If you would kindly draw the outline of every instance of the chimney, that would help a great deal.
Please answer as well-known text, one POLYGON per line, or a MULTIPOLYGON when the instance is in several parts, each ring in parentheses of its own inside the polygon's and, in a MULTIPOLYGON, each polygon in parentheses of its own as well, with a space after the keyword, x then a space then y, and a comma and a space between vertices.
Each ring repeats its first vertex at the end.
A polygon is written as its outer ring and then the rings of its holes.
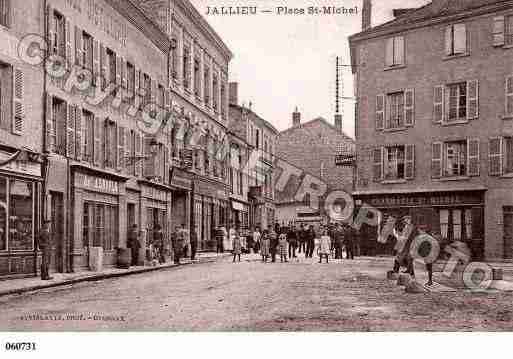
POLYGON ((234 105, 238 105, 238 83, 236 82, 230 82, 229 85, 229 103, 234 105))
POLYGON ((365 31, 371 28, 372 10, 372 1, 370 0, 363 0, 362 19, 362 31, 365 31))
POLYGON ((432 0, 431 9, 432 13, 437 14, 440 12, 448 5, 449 1, 447 0, 432 0))
POLYGON ((336 128, 339 132, 342 132, 342 114, 338 113, 334 115, 334 124, 336 128))
POLYGON ((296 127, 300 125, 301 121, 301 114, 298 110, 297 105, 293 114, 293 127, 296 127))

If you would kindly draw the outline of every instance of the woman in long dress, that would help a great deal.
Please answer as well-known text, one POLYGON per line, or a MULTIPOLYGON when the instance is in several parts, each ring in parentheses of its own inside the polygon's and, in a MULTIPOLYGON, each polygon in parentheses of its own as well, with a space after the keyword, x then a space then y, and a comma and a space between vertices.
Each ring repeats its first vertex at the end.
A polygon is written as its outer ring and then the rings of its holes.
POLYGON ((322 263, 322 258, 325 257, 326 259, 326 263, 328 263, 329 254, 330 254, 331 245, 331 241, 330 237, 329 237, 326 229, 323 229, 321 239, 320 237, 319 246, 319 263, 322 263))
POLYGON ((270 254, 270 239, 269 234, 267 230, 265 230, 264 233, 261 238, 261 246, 260 251, 262 258, 262 262, 267 262, 268 258, 270 254))
POLYGON ((242 248, 241 238, 239 234, 237 232, 233 239, 233 262, 235 263, 237 256, 238 258, 238 262, 242 261, 241 260, 241 256, 242 248))

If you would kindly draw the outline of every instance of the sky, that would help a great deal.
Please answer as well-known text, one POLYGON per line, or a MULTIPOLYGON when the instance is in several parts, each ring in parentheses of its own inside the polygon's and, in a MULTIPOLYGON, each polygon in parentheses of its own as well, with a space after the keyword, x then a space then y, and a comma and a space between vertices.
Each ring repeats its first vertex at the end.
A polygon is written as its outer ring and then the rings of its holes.
MULTIPOLYGON (((228 46, 234 55, 230 65, 230 81, 239 82, 239 104, 252 102, 252 110, 271 123, 280 131, 290 127, 292 122, 292 113, 297 105, 302 117, 302 123, 320 116, 333 123, 333 117, 335 110, 335 58, 340 55, 342 64, 350 64, 348 36, 361 31, 361 10, 362 0, 290 0, 286 1, 266 0, 190 0, 228 46), (279 6, 293 8, 306 8, 310 6, 332 6, 350 8, 358 7, 358 15, 278 15, 275 10, 279 6), (207 7, 220 7, 223 6, 257 6, 259 10, 274 10, 271 14, 260 13, 253 16, 221 16, 207 15, 207 7)), ((372 22, 374 26, 392 19, 392 9, 423 6, 430 0, 373 0, 372 22)), ((348 99, 341 102, 343 114, 343 131, 354 138, 354 100, 348 99)), ((350 67, 343 67, 341 79, 344 97, 353 97, 353 81, 350 67)))

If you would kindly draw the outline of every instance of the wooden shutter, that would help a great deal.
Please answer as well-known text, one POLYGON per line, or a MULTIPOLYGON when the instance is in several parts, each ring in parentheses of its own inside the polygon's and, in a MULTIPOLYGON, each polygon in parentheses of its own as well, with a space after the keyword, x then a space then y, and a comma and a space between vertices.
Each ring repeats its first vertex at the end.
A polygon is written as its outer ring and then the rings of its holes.
POLYGON ((415 94, 414 89, 406 89, 404 95, 405 96, 404 101, 404 111, 405 125, 408 126, 413 126, 414 124, 415 112, 415 94))
POLYGON ((140 75, 141 71, 140 70, 136 68, 135 73, 134 86, 135 94, 135 98, 137 102, 137 97, 139 96, 140 86, 140 75))
POLYGON ((75 149, 76 160, 81 161, 82 159, 83 153, 85 150, 85 135, 86 137, 85 125, 82 119, 82 108, 75 106, 75 130, 76 134, 75 149))
POLYGON ((434 108, 433 113, 433 122, 436 123, 440 123, 444 122, 445 112, 444 105, 444 101, 445 95, 444 97, 445 87, 442 85, 434 87, 434 97, 433 104, 434 108))
POLYGON ((376 96, 376 117, 375 124, 376 130, 381 130, 384 128, 385 110, 385 94, 381 94, 376 96))
POLYGON ((376 183, 377 182, 381 181, 383 178, 383 149, 384 148, 380 147, 373 150, 373 179, 376 183))
POLYGON ((141 160, 142 152, 142 137, 140 133, 136 133, 135 136, 135 152, 137 159, 135 163, 136 175, 138 177, 142 176, 143 160, 141 160))
POLYGON ((505 95, 506 100, 505 103, 505 112, 507 116, 513 116, 513 75, 506 78, 505 95))
POLYGON ((66 67, 70 70, 73 64, 73 56, 72 45, 73 37, 72 35, 73 31, 73 27, 68 19, 66 19, 65 22, 65 40, 66 46, 65 51, 66 63, 66 67))
POLYGON ((503 137, 493 137, 495 138, 490 138, 489 143, 489 176, 498 176, 502 175, 503 171, 503 137))
POLYGON ((447 56, 448 56, 452 55, 453 43, 453 25, 450 25, 446 27, 445 34, 445 51, 447 56))
POLYGON ((405 64, 405 56, 404 37, 402 36, 398 36, 394 38, 394 45, 395 43, 394 51, 395 57, 394 62, 395 60, 395 65, 401 65, 405 64))
POLYGON ((479 139, 467 139, 467 151, 468 161, 467 168, 468 176, 480 176, 480 152, 479 139))
POLYGON ((505 43, 505 17, 503 16, 498 16, 493 18, 493 46, 503 46, 505 43))
POLYGON ((54 21, 54 14, 53 9, 51 5, 48 5, 47 8, 46 23, 47 21, 47 39, 48 51, 49 55, 54 54, 55 44, 55 30, 56 32, 54 21))
POLYGON ((443 159, 443 143, 441 142, 436 142, 432 143, 432 157, 431 172, 432 178, 441 178, 442 176, 443 162, 442 157, 443 159))
POLYGON ((457 54, 462 54, 467 52, 467 33, 466 24, 460 23, 454 25, 454 53, 457 54))
POLYGON ((102 119, 98 116, 94 116, 93 118, 94 124, 94 145, 93 149, 94 157, 94 165, 96 166, 100 166, 101 162, 101 155, 102 147, 101 149, 102 141, 103 123, 102 119))
POLYGON ((128 89, 128 72, 127 63, 126 59, 121 58, 122 67, 121 70, 121 75, 122 87, 126 89, 128 89))
POLYGON ((83 55, 82 30, 77 26, 75 26, 75 63, 79 66, 84 66, 83 59, 84 61, 83 55))
POLYGON ((144 137, 143 141, 144 145, 144 156, 146 157, 144 160, 144 177, 153 177, 156 175, 155 170, 155 159, 158 157, 151 154, 151 148, 150 143, 151 145, 152 138, 148 137, 144 137))
POLYGON ((467 120, 476 119, 479 117, 479 85, 478 80, 472 80, 467 82, 467 120))
POLYGON ((106 88, 107 84, 108 84, 107 61, 107 56, 106 49, 102 43, 101 42, 99 46, 100 64, 101 85, 102 89, 106 88))
POLYGON ((385 51, 386 55, 386 66, 389 67, 394 65, 394 38, 390 38, 386 40, 386 47, 385 51))
POLYGON ((118 55, 116 53, 116 85, 119 87, 121 87, 122 83, 121 79, 122 67, 122 58, 118 55))
POLYGON ((15 134, 22 134, 24 125, 25 114, 24 105, 24 73, 20 69, 14 68, 13 71, 13 103, 12 126, 12 132, 15 134))
POLYGON ((98 40, 94 39, 93 40, 93 69, 92 67, 93 84, 98 85, 96 86, 101 85, 101 81, 98 81, 98 75, 99 77, 101 71, 100 64, 100 48, 98 40))
POLYGON ((414 179, 415 175, 415 145, 413 144, 408 144, 410 145, 405 145, 405 179, 409 180, 414 179))
POLYGON ((125 162, 124 158, 125 150, 125 128, 122 126, 118 126, 117 129, 117 168, 120 172, 125 166, 125 162))
POLYGON ((131 145, 130 129, 128 128, 124 128, 123 132, 124 140, 124 159, 125 159, 124 163, 125 169, 127 173, 130 173, 130 166, 131 162, 135 159, 130 158, 131 156, 131 149, 132 143, 131 145))
POLYGON ((75 158, 75 146, 76 142, 75 131, 75 106, 71 104, 67 104, 66 120, 67 132, 66 141, 66 147, 67 149, 66 154, 69 159, 75 158))
POLYGON ((53 112, 53 97, 48 93, 45 94, 46 106, 46 151, 51 152, 55 152, 55 129, 53 126, 53 122, 52 120, 54 115, 53 112))

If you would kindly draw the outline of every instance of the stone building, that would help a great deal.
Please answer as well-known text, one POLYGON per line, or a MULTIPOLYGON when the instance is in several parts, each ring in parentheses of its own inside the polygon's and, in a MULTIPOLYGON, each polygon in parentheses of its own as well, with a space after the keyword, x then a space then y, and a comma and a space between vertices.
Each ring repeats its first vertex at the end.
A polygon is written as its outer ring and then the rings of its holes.
POLYGON ((145 12, 160 28, 167 35, 171 46, 168 63, 169 81, 173 106, 182 110, 188 122, 201 123, 206 135, 201 142, 185 146, 178 140, 176 144, 173 158, 174 172, 171 181, 190 182, 192 186, 185 191, 176 191, 175 195, 184 205, 177 206, 172 213, 172 218, 179 222, 190 223, 200 238, 200 249, 213 248, 213 231, 217 225, 229 225, 230 206, 226 165, 220 158, 216 158, 213 154, 227 138, 228 113, 228 73, 229 63, 233 55, 221 38, 209 25, 203 17, 188 0, 163 1, 159 0, 135 0, 145 12), (184 157, 192 155, 192 168, 183 168, 184 157), (188 204, 188 196, 192 196, 192 205, 189 213, 188 204))
POLYGON ((20 42, 27 33, 41 33, 43 24, 35 20, 41 16, 43 9, 38 2, 24 2, 8 0, 1 0, 0 5, 0 76, 0 277, 34 274, 37 266, 37 253, 34 249, 41 221, 41 194, 43 190, 44 169, 42 165, 43 159, 43 138, 42 134, 43 114, 43 73, 41 69, 26 62, 19 55, 20 42))
MULTIPOLYGON (((350 37, 351 56, 358 105, 356 121, 357 161, 357 177, 355 197, 362 205, 372 205, 383 213, 381 223, 389 216, 398 217, 411 214, 415 223, 424 225, 447 241, 464 240, 470 245, 475 259, 513 259, 513 194, 511 190, 513 155, 513 63, 511 59, 513 40, 513 2, 481 0, 458 1, 434 0, 425 6, 409 11, 382 25, 370 27, 370 16, 363 19, 363 31, 350 37)), ((376 229, 369 230, 369 236, 377 237, 376 229)), ((371 13, 368 0, 366 13, 371 13)))
POLYGON ((248 157, 249 164, 245 169, 243 175, 248 184, 248 193, 246 194, 250 203, 249 227, 258 227, 262 229, 274 224, 275 218, 275 203, 274 184, 275 178, 274 163, 278 131, 272 124, 262 118, 249 108, 243 105, 239 105, 238 92, 238 83, 230 83, 229 95, 230 93, 230 130, 238 137, 244 140, 251 148, 250 158, 248 157))
POLYGON ((326 195, 333 191, 341 190, 351 194, 353 173, 351 167, 338 166, 336 162, 336 156, 342 149, 348 152, 352 152, 354 148, 354 141, 342 131, 342 117, 337 116, 335 126, 321 117, 302 123, 301 118, 301 113, 296 109, 292 116, 292 126, 279 134, 277 139, 276 154, 278 158, 299 169, 301 174, 290 178, 283 191, 276 191, 276 203, 277 211, 276 218, 280 224, 286 225, 292 222, 299 223, 324 223, 328 221, 325 209, 324 202, 326 195), (318 206, 311 203, 312 198, 308 195, 298 199, 296 195, 303 181, 307 175, 326 185, 326 191, 319 199, 318 206))

